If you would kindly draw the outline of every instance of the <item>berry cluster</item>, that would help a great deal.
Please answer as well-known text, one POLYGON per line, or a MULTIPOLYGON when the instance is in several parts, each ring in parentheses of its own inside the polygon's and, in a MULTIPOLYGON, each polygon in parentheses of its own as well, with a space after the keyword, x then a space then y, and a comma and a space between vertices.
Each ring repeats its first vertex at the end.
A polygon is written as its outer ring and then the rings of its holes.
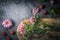
MULTIPOLYGON (((15 31, 11 30, 10 29, 10 34, 13 35, 15 34, 15 31)), ((2 36, 7 36, 7 34, 4 30, 2 33, 2 36)), ((11 38, 10 37, 6 37, 6 40, 11 40, 11 38)))

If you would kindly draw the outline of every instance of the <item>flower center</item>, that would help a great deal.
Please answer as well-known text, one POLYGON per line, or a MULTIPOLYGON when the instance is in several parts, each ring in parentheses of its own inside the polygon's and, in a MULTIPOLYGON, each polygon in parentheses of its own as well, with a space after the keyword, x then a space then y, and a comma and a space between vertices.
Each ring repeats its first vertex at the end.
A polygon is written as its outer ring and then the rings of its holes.
POLYGON ((7 25, 9 23, 8 20, 5 24, 7 25))

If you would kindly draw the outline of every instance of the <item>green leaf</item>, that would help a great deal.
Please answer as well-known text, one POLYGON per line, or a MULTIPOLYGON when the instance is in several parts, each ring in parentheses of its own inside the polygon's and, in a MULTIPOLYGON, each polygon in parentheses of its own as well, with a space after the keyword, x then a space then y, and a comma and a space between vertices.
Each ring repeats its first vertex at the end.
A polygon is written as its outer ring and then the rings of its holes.
POLYGON ((44 27, 45 29, 47 26, 48 25, 44 22, 42 22, 42 24, 44 27))
POLYGON ((55 14, 55 10, 53 9, 50 11, 52 16, 53 15, 55 14))
POLYGON ((37 26, 35 30, 34 30, 36 34, 43 34, 47 31, 42 29, 41 29, 38 27, 37 26))
POLYGON ((38 14, 36 14, 35 17, 35 24, 34 25, 35 27, 38 26, 39 21, 40 23, 40 18, 38 14))

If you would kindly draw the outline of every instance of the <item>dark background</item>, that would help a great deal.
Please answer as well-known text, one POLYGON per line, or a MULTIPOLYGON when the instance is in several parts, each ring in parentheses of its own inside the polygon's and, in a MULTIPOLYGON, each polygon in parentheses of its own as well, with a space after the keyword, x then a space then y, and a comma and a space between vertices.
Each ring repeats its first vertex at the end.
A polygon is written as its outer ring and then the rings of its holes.
MULTIPOLYGON (((57 12, 57 14, 52 16, 50 14, 49 16, 50 12, 50 9, 49 11, 50 7, 52 7, 49 2, 50 1, 43 2, 40 0, 0 0, 0 40, 5 40, 6 37, 11 37, 12 39, 13 40, 18 40, 17 35, 16 37, 16 33, 15 35, 10 35, 9 31, 12 30, 14 30, 16 32, 17 27, 21 20, 28 18, 32 16, 33 16, 32 13, 32 9, 35 7, 39 7, 40 4, 44 4, 45 6, 46 7, 39 12, 40 17, 45 18, 60 18, 60 13, 57 12), (4 28, 1 23, 2 23, 3 19, 4 21, 6 19, 10 19, 14 22, 14 26, 12 28, 8 29, 4 28), (3 37, 1 34, 3 31, 7 32, 7 36, 3 37), (47 10, 48 12, 48 13, 47 15, 43 15, 42 12, 43 10, 47 10)), ((55 2, 54 7, 58 10, 56 11, 60 10, 60 5, 59 7, 60 3, 60 0, 55 0, 55 2)), ((54 38, 54 40, 56 39, 57 40, 58 39, 59 40, 59 37, 56 38, 56 37, 51 38, 53 39, 54 38)))

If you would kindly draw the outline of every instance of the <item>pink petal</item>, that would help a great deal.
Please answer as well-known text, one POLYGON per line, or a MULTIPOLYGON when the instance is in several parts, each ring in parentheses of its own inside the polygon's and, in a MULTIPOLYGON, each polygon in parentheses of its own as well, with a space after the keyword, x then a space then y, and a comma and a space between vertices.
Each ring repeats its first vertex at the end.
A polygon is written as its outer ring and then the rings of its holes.
POLYGON ((38 8, 34 8, 32 12, 34 16, 35 14, 36 16, 36 12, 37 14, 39 10, 38 8))
POLYGON ((25 24, 22 22, 20 25, 20 34, 24 34, 25 30, 25 24))
POLYGON ((20 31, 20 34, 23 35, 25 34, 25 31, 20 31))
POLYGON ((34 23, 35 22, 35 18, 31 17, 30 19, 30 23, 34 23))

